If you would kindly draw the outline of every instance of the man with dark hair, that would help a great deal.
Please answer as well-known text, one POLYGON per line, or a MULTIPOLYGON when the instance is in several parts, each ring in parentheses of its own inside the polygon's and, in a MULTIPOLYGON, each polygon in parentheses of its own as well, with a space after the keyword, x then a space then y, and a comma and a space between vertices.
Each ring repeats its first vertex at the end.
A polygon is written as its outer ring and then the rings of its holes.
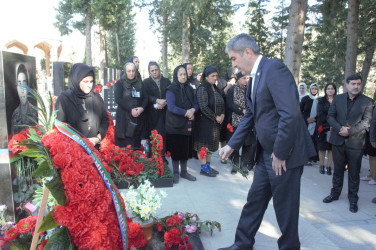
POLYGON ((150 77, 145 79, 143 82, 143 87, 148 97, 148 104, 146 108, 145 115, 145 137, 149 138, 152 130, 157 129, 158 133, 162 135, 164 141, 164 145, 163 156, 164 162, 168 162, 165 158, 165 128, 166 104, 167 106, 166 97, 166 89, 171 83, 169 79, 162 76, 160 72, 160 68, 157 62, 153 61, 150 61, 148 67, 150 77))
POLYGON ((358 75, 352 75, 346 78, 346 85, 348 92, 335 96, 329 110, 327 120, 331 127, 331 132, 329 141, 332 145, 333 161, 334 161, 333 186, 330 195, 323 199, 323 203, 329 203, 338 199, 342 191, 345 166, 348 165, 348 197, 350 204, 349 210, 355 214, 358 210, 357 202, 359 198, 357 194, 359 189, 360 176, 359 176, 365 140, 366 129, 369 127, 372 116, 372 99, 361 94, 361 88, 362 78, 358 75))
POLYGON ((256 134, 258 148, 256 155, 257 164, 254 169, 254 179, 248 194, 247 201, 243 208, 236 232, 234 244, 226 249, 237 250, 253 249, 255 241, 254 237, 260 226, 263 216, 272 197, 277 220, 282 234, 278 241, 279 249, 300 249, 300 243, 298 233, 299 205, 300 201, 300 183, 303 167, 310 157, 316 154, 315 150, 306 126, 299 109, 299 98, 295 81, 290 71, 282 62, 262 56, 254 39, 246 34, 240 34, 231 39, 226 46, 226 50, 232 62, 232 66, 238 69, 243 74, 250 74, 250 80, 246 92, 247 107, 246 112, 237 129, 228 143, 220 152, 223 158, 227 159, 233 151, 240 148, 249 132, 253 127, 256 134))

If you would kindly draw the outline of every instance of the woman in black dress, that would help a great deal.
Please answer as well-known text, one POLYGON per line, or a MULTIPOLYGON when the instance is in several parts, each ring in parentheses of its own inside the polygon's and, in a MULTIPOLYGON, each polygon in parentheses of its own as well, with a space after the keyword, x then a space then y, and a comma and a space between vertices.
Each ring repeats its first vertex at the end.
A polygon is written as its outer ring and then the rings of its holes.
POLYGON ((217 151, 219 146, 221 125, 224 121, 225 115, 225 104, 224 99, 219 89, 217 88, 216 84, 218 76, 218 70, 213 66, 208 66, 203 70, 202 82, 197 91, 197 97, 200 110, 197 120, 197 126, 195 132, 195 139, 194 148, 198 153, 204 147, 208 148, 209 151, 204 159, 200 159, 201 163, 201 169, 200 174, 211 177, 215 177, 218 173, 218 171, 212 169, 210 164, 211 158, 211 152, 217 151))
POLYGON ((94 68, 81 63, 77 63, 72 66, 69 75, 69 89, 61 93, 56 102, 55 107, 57 111, 57 119, 70 125, 91 141, 96 148, 99 149, 99 143, 106 135, 109 124, 109 120, 103 100, 99 94, 93 92, 95 85, 95 72, 94 68))
POLYGON ((175 68, 173 75, 173 82, 167 87, 166 96, 167 103, 166 122, 166 131, 167 149, 171 154, 174 175, 173 182, 178 184, 179 180, 179 164, 181 169, 180 176, 190 181, 195 181, 196 178, 187 172, 187 160, 192 157, 192 134, 193 124, 195 117, 195 113, 198 109, 197 101, 195 97, 193 88, 187 83, 187 73, 185 68, 182 64, 175 68))
POLYGON ((120 147, 125 147, 130 144, 132 149, 139 149, 141 145, 141 136, 144 124, 144 116, 143 112, 147 105, 148 101, 146 93, 143 89, 141 81, 137 76, 137 71, 136 67, 133 63, 129 62, 124 65, 125 72, 121 79, 115 83, 114 89, 115 101, 118 105, 116 113, 115 142, 116 145, 120 147))
MULTIPOLYGON (((309 95, 303 97, 300 103, 300 108, 304 119, 306 123, 313 142, 317 151, 316 129, 317 107, 318 100, 319 94, 319 85, 316 83, 312 83, 310 86, 309 91, 309 95)), ((318 158, 319 157, 315 156, 310 159, 311 162, 308 163, 308 165, 312 165, 312 162, 317 162, 318 158)))
POLYGON ((320 173, 325 174, 326 169, 327 174, 331 176, 331 167, 333 158, 331 148, 332 150, 332 145, 327 142, 327 137, 330 132, 330 126, 327 121, 327 117, 329 109, 333 99, 336 94, 336 87, 334 83, 329 83, 325 86, 324 93, 325 91, 325 96, 318 99, 317 116, 317 144, 319 156, 320 166, 320 173), (324 164, 326 151, 327 153, 327 168, 324 164))

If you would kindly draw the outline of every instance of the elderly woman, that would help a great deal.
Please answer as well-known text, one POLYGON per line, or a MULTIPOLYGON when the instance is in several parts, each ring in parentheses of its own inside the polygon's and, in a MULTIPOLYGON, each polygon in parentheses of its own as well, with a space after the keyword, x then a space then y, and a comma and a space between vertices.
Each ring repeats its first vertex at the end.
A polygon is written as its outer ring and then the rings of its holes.
POLYGON ((195 118, 195 113, 198 109, 198 105, 194 95, 194 90, 187 82, 187 73, 185 67, 182 65, 178 65, 174 70, 172 83, 167 89, 166 96, 167 102, 166 125, 167 150, 169 150, 171 154, 174 175, 173 182, 178 184, 179 180, 179 163, 181 169, 180 176, 190 181, 195 181, 196 178, 187 172, 187 160, 192 157, 192 142, 191 133, 192 135, 193 122, 195 118))
MULTIPOLYGON (((309 91, 309 95, 303 97, 300 103, 300 108, 304 119, 307 125, 309 133, 310 133, 311 137, 317 151, 316 119, 317 117, 317 107, 319 95, 319 85, 316 83, 312 83, 310 86, 309 91)), ((318 159, 318 157, 316 156, 309 159, 315 163, 318 159)), ((314 163, 310 162, 309 161, 308 165, 312 165, 314 163)))
POLYGON ((116 82, 114 89, 115 101, 118 105, 116 113, 115 142, 116 146, 123 147, 130 145, 132 149, 139 149, 141 146, 141 135, 144 124, 144 117, 143 113, 148 103, 147 95, 143 89, 141 81, 136 75, 137 70, 135 64, 129 62, 124 65, 124 74, 120 80, 116 82))
POLYGON ((21 86, 24 85, 29 85, 28 74, 27 70, 24 64, 20 64, 17 69, 16 75, 17 91, 19 98, 20 104, 15 110, 12 115, 11 122, 11 134, 13 135, 18 133, 27 128, 21 125, 28 125, 32 126, 36 124, 27 116, 32 117, 37 122, 37 111, 34 109, 32 104, 28 100, 27 93, 27 89, 21 86))
POLYGON ((77 63, 72 66, 69 75, 69 89, 61 93, 56 102, 55 107, 57 111, 57 119, 68 124, 81 133, 85 137, 89 139, 98 150, 99 147, 99 143, 106 135, 109 124, 109 120, 103 100, 99 94, 93 92, 95 85, 95 71, 93 67, 81 63, 77 63))
POLYGON ((219 173, 210 166, 211 156, 211 152, 214 152, 218 150, 219 144, 221 124, 223 123, 225 116, 225 104, 224 99, 220 91, 217 87, 216 84, 218 77, 218 70, 213 66, 207 66, 203 72, 202 79, 203 81, 197 91, 197 96, 200 112, 197 118, 197 129, 195 132, 195 139, 194 148, 198 153, 202 147, 206 147, 210 151, 204 159, 200 159, 201 163, 201 169, 200 174, 212 177, 214 177, 219 173))

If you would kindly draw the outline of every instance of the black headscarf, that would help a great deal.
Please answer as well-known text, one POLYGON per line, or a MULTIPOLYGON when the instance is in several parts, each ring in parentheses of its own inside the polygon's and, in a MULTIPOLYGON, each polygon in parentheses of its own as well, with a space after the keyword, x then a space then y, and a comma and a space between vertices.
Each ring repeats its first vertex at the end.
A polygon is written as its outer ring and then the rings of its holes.
POLYGON ((212 65, 210 65, 206 67, 205 68, 203 72, 203 73, 202 77, 204 78, 205 81, 205 78, 211 74, 217 72, 218 74, 218 72, 217 68, 212 65))
POLYGON ((132 61, 136 58, 139 58, 137 56, 133 56, 129 58, 128 62, 130 62, 135 63, 132 61))
MULTIPOLYGON (((180 68, 184 68, 186 71, 186 67, 185 69, 184 65, 180 65, 178 66, 174 69, 173 76, 173 83, 175 83, 179 85, 181 84, 178 80, 178 75, 177 77, 178 71, 180 68)), ((187 81, 184 83, 183 83, 184 85, 187 81)))
POLYGON ((182 66, 186 69, 187 73, 187 81, 190 82, 194 79, 194 74, 192 70, 192 74, 189 78, 188 75, 187 66, 189 65, 193 65, 190 63, 184 63, 182 66))
POLYGON ((123 78, 123 84, 124 88, 131 88, 132 86, 135 87, 136 90, 139 91, 141 90, 142 86, 141 80, 137 75, 138 72, 136 66, 132 63, 129 62, 125 64, 123 78), (134 67, 135 71, 135 76, 133 79, 129 79, 127 76, 126 71, 125 73, 126 68, 128 65, 132 65, 134 67))
POLYGON ((72 66, 72 67, 69 74, 69 89, 71 89, 75 95, 81 99, 85 99, 90 96, 91 96, 95 87, 95 72, 94 68, 82 63, 77 63, 72 66), (88 76, 93 76, 94 83, 91 91, 87 94, 83 92, 80 88, 79 84, 81 80, 88 76))
POLYGON ((234 73, 235 73, 235 69, 233 67, 229 67, 231 68, 228 68, 227 73, 225 79, 227 81, 229 81, 234 73))

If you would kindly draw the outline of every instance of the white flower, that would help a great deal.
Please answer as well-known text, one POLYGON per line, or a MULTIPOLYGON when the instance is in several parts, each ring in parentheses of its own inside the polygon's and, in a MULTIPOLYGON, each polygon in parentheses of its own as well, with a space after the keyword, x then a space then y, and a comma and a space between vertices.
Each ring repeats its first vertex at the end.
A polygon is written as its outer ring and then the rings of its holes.
POLYGON ((2 212, 6 210, 7 208, 7 206, 5 205, 0 205, 0 212, 2 212))

